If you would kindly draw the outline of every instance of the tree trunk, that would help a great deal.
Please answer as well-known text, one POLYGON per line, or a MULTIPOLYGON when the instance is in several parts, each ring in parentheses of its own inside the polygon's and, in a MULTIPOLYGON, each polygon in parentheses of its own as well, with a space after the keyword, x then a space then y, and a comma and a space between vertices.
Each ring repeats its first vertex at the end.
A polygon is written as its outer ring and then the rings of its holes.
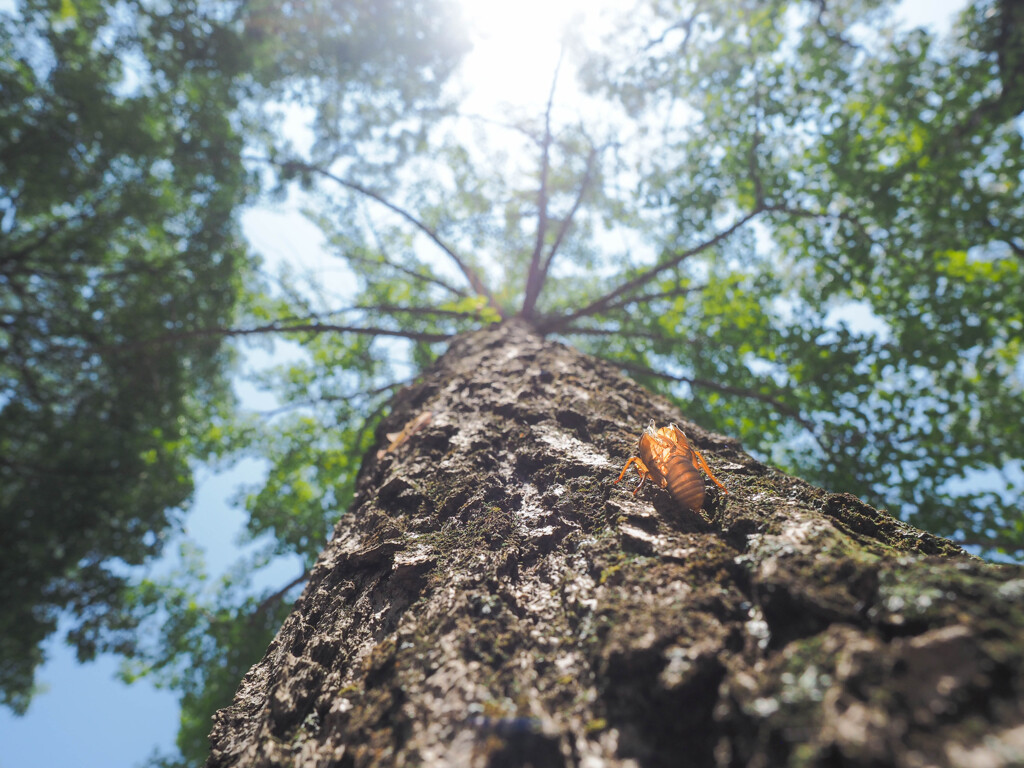
POLYGON ((1024 764, 1024 572, 1018 567, 985 565, 948 541, 920 532, 846 494, 832 494, 761 464, 740 450, 736 441, 702 431, 666 402, 620 376, 612 366, 536 336, 515 320, 459 339, 417 384, 400 392, 380 433, 380 451, 365 459, 352 512, 343 515, 299 602, 263 658, 243 679, 233 704, 215 717, 209 766, 600 766, 953 765, 994 767, 1024 764), (703 512, 686 511, 653 482, 635 496, 615 479, 651 419, 681 426, 729 490, 726 496, 709 483, 703 512))

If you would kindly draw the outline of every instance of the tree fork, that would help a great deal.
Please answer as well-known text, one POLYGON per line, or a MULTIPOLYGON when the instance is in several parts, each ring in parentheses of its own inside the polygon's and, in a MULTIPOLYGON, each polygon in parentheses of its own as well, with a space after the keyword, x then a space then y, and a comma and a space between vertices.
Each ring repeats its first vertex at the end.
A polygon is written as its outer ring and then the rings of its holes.
POLYGON ((1024 568, 986 564, 843 493, 832 494, 765 466, 741 451, 736 441, 706 432, 602 362, 537 336, 519 319, 464 336, 415 384, 399 392, 364 462, 351 512, 342 516, 293 612, 262 659, 243 679, 233 704, 216 715, 209 766, 536 766, 1015 765, 1024 751, 1024 568), (650 486, 636 497, 612 483, 648 420, 680 424, 730 491, 725 497, 710 485, 703 515, 685 513, 661 490, 650 486), (387 438, 428 410, 431 419, 390 449, 387 438))

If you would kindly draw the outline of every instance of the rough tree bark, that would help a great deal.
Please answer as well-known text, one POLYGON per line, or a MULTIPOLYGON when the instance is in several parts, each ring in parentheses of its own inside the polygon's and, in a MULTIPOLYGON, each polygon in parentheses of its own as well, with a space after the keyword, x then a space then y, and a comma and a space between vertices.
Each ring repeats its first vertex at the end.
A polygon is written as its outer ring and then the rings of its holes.
POLYGON ((705 432, 606 365, 509 322, 462 338, 416 384, 397 395, 379 441, 429 411, 394 449, 366 457, 352 511, 342 517, 295 610, 214 724, 209 766, 585 766, 1004 766, 1024 764, 1024 570, 984 564, 945 540, 916 530, 848 495, 829 493, 757 462, 730 439, 705 432), (725 497, 710 485, 702 515, 680 510, 665 491, 650 485, 636 497, 613 481, 649 419, 682 426, 730 491, 725 497))

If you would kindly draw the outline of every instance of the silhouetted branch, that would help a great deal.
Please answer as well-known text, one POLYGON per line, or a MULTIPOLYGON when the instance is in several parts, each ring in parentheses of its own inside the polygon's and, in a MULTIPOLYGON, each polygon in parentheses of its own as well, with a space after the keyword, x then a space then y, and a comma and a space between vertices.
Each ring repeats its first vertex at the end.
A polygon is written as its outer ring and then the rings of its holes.
POLYGON ((762 210, 767 213, 780 213, 800 218, 817 218, 834 219, 852 224, 867 237, 873 240, 862 222, 854 216, 845 212, 834 213, 826 211, 816 211, 787 204, 763 205, 762 210))
POLYGON ((542 145, 542 157, 540 187, 538 193, 538 215, 537 236, 528 271, 521 314, 528 317, 532 314, 543 281, 542 272, 543 247, 548 224, 548 212, 549 198, 548 185, 550 169, 550 148, 552 140, 551 125, 551 116, 558 77, 565 50, 563 43, 556 66, 549 93, 545 114, 545 129, 542 145))
POLYGON ((323 396, 301 401, 293 401, 274 409, 256 411, 259 415, 269 418, 301 408, 341 401, 348 402, 357 399, 367 399, 384 393, 404 385, 410 381, 409 379, 398 380, 385 385, 368 390, 352 393, 348 393, 332 396, 323 396))
POLYGON ((607 306, 605 311, 624 308, 632 304, 648 303, 662 299, 669 298, 674 298, 703 290, 708 286, 706 285, 696 285, 692 286, 678 286, 672 289, 655 293, 629 297, 624 298, 607 306))
MULTIPOLYGON (((567 216, 563 219, 547 257, 543 264, 538 282, 534 304, 539 297, 547 278, 553 260, 570 227, 576 213, 581 204, 590 183, 594 164, 597 156, 597 148, 592 148, 587 159, 586 169, 575 200, 567 216)), ((529 310, 532 312, 533 306, 529 310)))
POLYGON ((826 36, 834 38, 844 45, 858 51, 862 50, 862 46, 854 43, 845 37, 837 30, 829 26, 824 20, 824 16, 828 9, 825 0, 816 0, 818 7, 818 12, 816 16, 815 24, 820 27, 826 36))
POLYGON ((382 304, 378 305, 355 305, 352 309, 385 313, 399 313, 423 316, 440 316, 458 318, 474 317, 480 315, 480 310, 464 311, 430 307, 402 306, 382 304))
POLYGON ((436 244, 458 267, 475 293, 484 297, 500 316, 504 316, 496 300, 473 269, 450 247, 443 241, 434 229, 400 206, 390 201, 382 195, 355 182, 350 181, 320 167, 296 161, 278 161, 268 158, 257 158, 263 161, 277 166, 285 170, 298 170, 317 174, 329 179, 376 202, 390 210, 414 226, 436 244))
POLYGON ((1024 259, 1024 247, 1019 243, 1001 227, 990 217, 986 217, 986 222, 990 228, 1001 236, 1001 242, 1004 242, 1014 255, 1021 259, 1024 259))
POLYGON ((693 26, 698 14, 695 12, 692 16, 674 23, 665 28, 662 34, 648 42, 644 47, 645 52, 663 43, 671 32, 681 29, 685 31, 682 43, 675 49, 680 56, 684 55, 689 44, 691 38, 693 26))
POLYGON ((289 591, 300 584, 309 579, 310 571, 306 570, 301 574, 283 587, 265 598, 254 610, 250 617, 250 621, 266 611, 275 604, 280 602, 289 591))
POLYGON ((460 318, 475 317, 480 314, 478 310, 469 311, 417 306, 405 306, 386 304, 356 304, 349 307, 310 313, 306 315, 299 315, 276 318, 276 323, 311 322, 321 322, 325 319, 354 312, 366 312, 374 314, 405 314, 409 315, 460 318))
POLYGON ((1002 549, 1009 553, 1021 553, 1024 549, 1024 545, 1018 542, 1003 537, 995 536, 991 537, 971 536, 965 536, 960 539, 953 539, 954 543, 963 546, 975 546, 987 551, 1002 549))
POLYGON ((452 334, 425 333, 376 327, 365 327, 320 323, 308 323, 283 326, 269 325, 250 328, 235 328, 200 330, 183 333, 187 336, 220 335, 231 337, 272 333, 291 333, 302 332, 321 333, 325 332, 352 333, 361 335, 384 336, 406 338, 416 341, 435 342, 444 341, 451 338, 452 334))
POLYGON ((776 398, 758 391, 704 379, 675 375, 656 371, 645 366, 618 360, 610 360, 613 364, 625 370, 671 381, 688 384, 696 388, 702 388, 755 400, 766 403, 779 413, 791 418, 807 430, 825 452, 825 448, 821 443, 816 427, 813 423, 802 416, 799 410, 783 403, 776 398))
POLYGON ((66 218, 52 224, 37 237, 35 241, 24 244, 19 248, 9 250, 0 254, 0 264, 16 263, 22 261, 34 251, 46 245, 49 240, 60 232, 66 232, 68 223, 84 216, 66 218))
POLYGON ((757 216, 761 212, 762 208, 756 208, 740 218, 727 228, 708 240, 698 245, 674 255, 619 286, 610 292, 575 311, 565 315, 550 318, 543 327, 544 332, 557 332, 571 322, 579 318, 596 314, 604 311, 619 297, 632 292, 653 280, 661 273, 677 266, 685 260, 706 250, 720 243, 757 216))
POLYGON ((436 285, 452 293, 461 297, 468 297, 468 294, 463 290, 455 287, 439 278, 433 276, 420 273, 415 270, 396 263, 391 261, 381 253, 379 261, 370 258, 348 253, 346 253, 345 258, 351 261, 357 261, 369 264, 383 264, 396 270, 412 278, 428 283, 436 285))
POLYGON ((395 337, 431 343, 445 341, 452 338, 452 334, 418 332, 377 327, 366 327, 315 322, 280 325, 276 323, 248 328, 211 328, 174 332, 157 337, 98 347, 98 351, 132 349, 152 345, 166 344, 185 339, 207 337, 236 337, 280 333, 350 333, 362 335, 395 337))
POLYGON ((609 336, 627 338, 640 338, 672 344, 678 344, 680 340, 667 337, 648 331, 641 331, 619 328, 591 328, 570 326, 561 328, 554 332, 564 335, 609 336))
MULTIPOLYGON (((765 202, 763 188, 763 184, 758 163, 757 153, 763 138, 759 130, 755 130, 752 143, 748 155, 748 165, 750 173, 754 186, 754 190, 756 205, 759 208, 763 207, 765 202)), ((755 103, 760 112, 760 103, 759 94, 755 93, 755 103)))
POLYGON ((355 312, 366 312, 374 314, 404 314, 420 316, 434 316, 459 318, 474 317, 480 313, 476 310, 470 311, 418 306, 405 306, 386 304, 356 304, 349 307, 327 310, 320 312, 314 312, 304 315, 296 315, 276 318, 275 323, 314 322, 322 322, 324 319, 355 312))
POLYGON ((459 112, 459 117, 467 120, 497 127, 517 133, 524 136, 534 143, 538 143, 537 136, 528 129, 522 125, 492 118, 475 113, 459 112))

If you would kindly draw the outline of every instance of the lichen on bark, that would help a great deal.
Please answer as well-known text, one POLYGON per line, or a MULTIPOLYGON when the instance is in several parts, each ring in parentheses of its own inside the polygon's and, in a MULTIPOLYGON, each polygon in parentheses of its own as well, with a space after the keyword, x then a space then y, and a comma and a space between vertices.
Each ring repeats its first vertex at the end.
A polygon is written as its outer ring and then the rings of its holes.
POLYGON ((623 378, 609 365, 537 336, 515 320, 461 338, 416 384, 399 393, 364 463, 353 508, 342 516, 294 611, 260 662, 244 677, 234 702, 216 716, 208 768, 235 766, 596 766, 1019 765, 1024 754, 1024 571, 985 564, 947 541, 922 533, 849 495, 829 493, 753 460, 730 438, 704 432, 666 402, 623 378), (726 496, 710 485, 702 514, 682 511, 663 490, 650 486, 635 496, 614 478, 633 450, 638 432, 650 420, 680 425, 729 489, 726 496), (387 438, 428 410, 431 417, 389 451, 387 438))

